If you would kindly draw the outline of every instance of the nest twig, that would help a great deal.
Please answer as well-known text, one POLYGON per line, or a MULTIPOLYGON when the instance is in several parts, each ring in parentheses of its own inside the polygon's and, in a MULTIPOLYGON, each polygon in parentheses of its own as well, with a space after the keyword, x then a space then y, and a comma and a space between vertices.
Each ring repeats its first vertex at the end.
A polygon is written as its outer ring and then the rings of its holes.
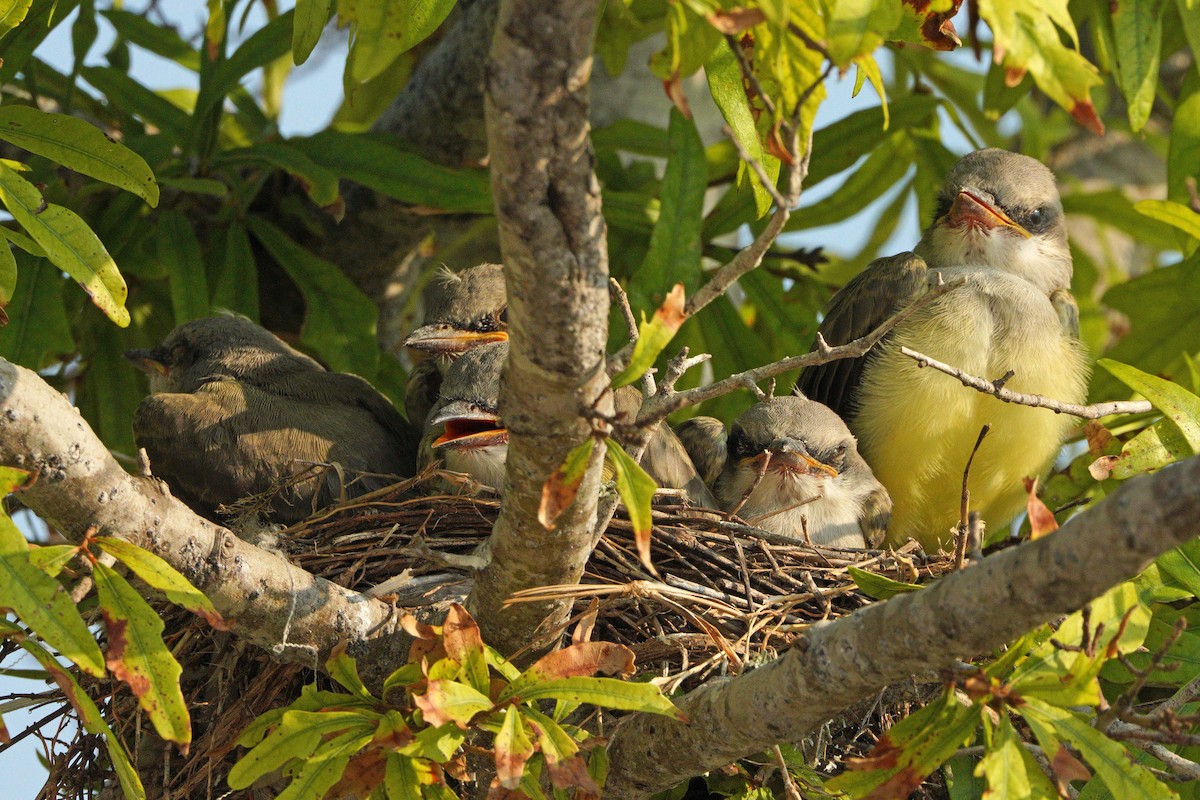
MULTIPOLYGON (((954 569, 952 556, 925 556, 905 547, 897 551, 845 550, 807 546, 692 507, 662 505, 655 508, 651 556, 662 578, 649 575, 641 564, 629 520, 617 515, 594 551, 580 585, 540 588, 513 598, 514 603, 548 595, 575 597, 580 612, 596 597, 600 602, 593 638, 623 643, 635 650, 639 671, 669 691, 688 690, 717 675, 732 674, 775 657, 814 623, 841 617, 870 602, 848 575, 850 565, 904 582, 927 580, 954 569)), ((489 537, 500 507, 497 498, 438 495, 416 497, 404 483, 270 534, 270 543, 302 568, 352 589, 395 598, 400 606, 413 607, 457 584, 469 592, 473 552, 489 537)), ((106 700, 109 719, 133 751, 151 797, 207 798, 227 797, 224 782, 239 733, 255 717, 296 697, 301 685, 321 677, 304 667, 274 663, 265 652, 211 629, 181 610, 165 607, 166 642, 183 666, 183 688, 193 715, 194 740, 189 758, 178 757, 151 734, 128 691, 105 682, 85 681, 93 697, 106 700)), ((104 758, 93 737, 80 735, 56 762, 72 768, 54 771, 42 797, 80 798, 92 796, 96 761, 104 758)), ((834 755, 870 742, 865 733, 892 715, 875 702, 850 724, 827 728, 815 739, 814 760, 832 764, 834 755)))

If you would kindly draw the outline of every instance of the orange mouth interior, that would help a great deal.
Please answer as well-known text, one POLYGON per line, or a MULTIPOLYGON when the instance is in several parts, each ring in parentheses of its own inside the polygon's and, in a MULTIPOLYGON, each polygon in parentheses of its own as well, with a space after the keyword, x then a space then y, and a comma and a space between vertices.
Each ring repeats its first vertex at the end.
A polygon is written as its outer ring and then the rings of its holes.
POLYGON ((499 444, 506 444, 508 440, 508 431, 495 420, 462 418, 456 418, 446 421, 444 433, 433 442, 435 448, 448 446, 465 447, 482 447, 499 444))

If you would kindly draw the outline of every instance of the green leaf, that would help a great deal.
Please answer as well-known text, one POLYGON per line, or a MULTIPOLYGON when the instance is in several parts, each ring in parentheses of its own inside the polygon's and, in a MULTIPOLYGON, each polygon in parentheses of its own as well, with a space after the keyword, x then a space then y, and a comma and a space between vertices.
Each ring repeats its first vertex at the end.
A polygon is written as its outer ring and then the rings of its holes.
POLYGON ((686 2, 674 2, 667 5, 666 26, 666 44, 663 50, 653 55, 650 60, 650 67, 654 74, 665 81, 669 81, 690 76, 706 63, 715 47, 721 42, 721 34, 686 2))
POLYGON ((31 152, 45 157, 77 172, 121 188, 143 198, 152 208, 158 204, 159 190, 153 172, 143 158, 123 145, 109 138, 99 128, 71 115, 44 112, 30 106, 6 105, 0 108, 0 138, 31 152))
POLYGON ((327 130, 310 137, 288 139, 289 143, 304 152, 311 160, 344 178, 354 181, 394 199, 420 206, 453 212, 493 214, 489 177, 486 171, 473 169, 454 169, 432 163, 397 146, 393 140, 370 134, 350 134, 327 130))
POLYGON ((226 60, 218 62, 212 70, 201 70, 200 92, 197 96, 192 119, 191 139, 198 152, 204 153, 208 145, 206 140, 212 135, 224 98, 238 87, 245 75, 291 52, 293 10, 289 10, 272 20, 239 45, 238 49, 226 60))
POLYGON ((322 743, 304 762, 290 784, 276 796, 274 800, 319 800, 325 797, 331 788, 339 782, 352 756, 369 744, 374 734, 374 729, 364 732, 355 730, 347 732, 322 743))
POLYGON ((187 217, 180 211, 170 210, 162 213, 155 229, 155 246, 158 259, 167 269, 175 323, 179 325, 192 320, 209 316, 209 302, 206 271, 200 244, 187 217))
POLYGON ((221 162, 236 162, 244 160, 257 161, 283 170, 297 179, 306 193, 317 206, 324 208, 334 205, 339 198, 338 176, 312 161, 305 153, 286 142, 259 142, 248 148, 222 153, 221 162))
POLYGON ((15 256, 4 235, 0 232, 0 310, 9 305, 15 293, 18 279, 18 270, 15 256))
POLYGON ((293 28, 292 50, 293 60, 296 65, 303 64, 308 58, 318 42, 329 19, 332 7, 332 0, 298 0, 295 7, 295 18, 293 28))
POLYGON ((107 19, 121 37, 136 45, 164 58, 169 59, 190 70, 197 71, 200 65, 199 53, 169 26, 154 24, 145 15, 114 8, 101 11, 100 14, 107 19))
POLYGON ((617 491, 629 514, 643 563, 650 565, 650 555, 649 540, 652 529, 652 499, 657 487, 654 481, 637 462, 633 460, 617 442, 611 438, 606 438, 605 443, 608 450, 607 461, 614 469, 617 491))
POLYGON ((1117 81, 1126 100, 1129 120, 1133 131, 1140 131, 1148 121, 1159 78, 1159 56, 1161 45, 1163 0, 1116 0, 1115 11, 1111 14, 1116 47, 1117 65, 1117 81))
MULTIPOLYGON (((810 189, 825 179, 852 166, 863 155, 871 152, 885 140, 881 135, 885 122, 883 108, 875 106, 853 113, 815 133, 813 139, 813 155, 804 188, 810 189)), ((899 131, 909 128, 925 127, 934 118, 941 103, 935 95, 919 94, 898 99, 889 104, 890 130, 899 131)))
MULTIPOLYGON (((38 0, 38 2, 27 5, 27 12, 21 25, 4 36, 3 45, 3 64, 0 64, 0 86, 11 84, 18 71, 23 71, 33 52, 59 24, 70 17, 71 13, 79 4, 78 0, 58 0, 54 2, 47 0, 38 0)), ((25 0, 16 0, 16 5, 21 6, 25 0)))
POLYGON ((185 140, 191 125, 190 116, 160 94, 145 87, 128 76, 124 71, 105 67, 83 67, 80 75, 105 96, 112 107, 121 109, 125 114, 136 115, 146 122, 155 126, 175 141, 185 140))
POLYGON ((1196 242, 1200 242, 1200 214, 1183 204, 1167 200, 1143 200, 1134 205, 1135 210, 1142 214, 1165 223, 1184 232, 1192 241, 1191 246, 1194 250, 1196 242))
POLYGON ((524 702, 545 699, 566 700, 620 710, 639 711, 664 715, 677 719, 684 719, 683 713, 666 698, 658 687, 652 684, 624 681, 616 678, 594 677, 573 677, 542 681, 521 689, 520 696, 524 702))
POLYGON ((344 648, 335 648, 325 666, 330 677, 347 691, 364 699, 372 699, 372 696, 360 678, 355 660, 346 653, 344 648))
POLYGON ((129 686, 160 737, 186 747, 191 740, 190 716, 179 683, 182 668, 162 640, 163 622, 146 601, 116 571, 100 562, 94 562, 93 572, 101 613, 105 621, 107 640, 106 664, 115 676, 129 686))
POLYGON ((298 286, 305 300, 306 314, 300 340, 319 353, 333 370, 351 372, 369 379, 376 373, 379 352, 375 336, 377 306, 343 274, 338 267, 305 249, 264 218, 251 216, 246 220, 249 230, 298 286))
POLYGON ((510 706, 506 709, 500 731, 496 736, 494 745, 496 772, 501 786, 508 789, 514 789, 519 786, 526 762, 534 752, 534 747, 526 732, 521 713, 516 706, 510 706))
POLYGON ((1183 436, 1194 454, 1200 451, 1200 398, 1177 384, 1113 360, 1105 358, 1099 359, 1097 363, 1136 392, 1140 393, 1168 418, 1183 436))
POLYGON ((348 22, 354 24, 352 79, 356 82, 364 82, 381 73, 399 56, 429 36, 443 21, 455 4, 455 0, 338 0, 339 24, 348 22))
POLYGON ((878 198, 902 180, 910 168, 915 153, 907 133, 899 132, 890 136, 882 137, 884 143, 874 149, 860 167, 851 174, 837 192, 809 206, 799 208, 789 219, 784 231, 802 230, 840 222, 860 213, 866 205, 878 198))
MULTIPOLYGON (((94 735, 104 738, 109 757, 122 789, 127 800, 145 800, 146 796, 144 788, 120 739, 108 724, 100 710, 68 670, 64 668, 52 654, 23 635, 19 635, 17 639, 22 648, 31 654, 56 683, 76 712, 85 730, 94 735)), ((20 631, 0 618, 0 636, 20 631)))
POLYGON ((1122 745, 1108 738, 1070 711, 1052 706, 1034 697, 1016 709, 1026 720, 1035 719, 1053 730, 1055 734, 1075 747, 1115 797, 1145 800, 1172 800, 1179 797, 1143 767, 1135 763, 1133 758, 1122 745))
POLYGON ((228 625, 205 595, 193 586, 185 577, 159 556, 124 540, 99 535, 95 540, 100 549, 116 558, 149 586, 163 593, 169 601, 203 618, 213 627, 219 630, 228 630, 228 625))
POLYGON ((639 325, 638 338, 628 364, 612 381, 613 388, 619 388, 632 383, 643 375, 653 364, 672 339, 687 317, 684 316, 685 300, 684 290, 681 284, 677 284, 667 295, 662 305, 648 322, 644 318, 639 325))
MULTIPOLYGON (((717 46, 705 67, 705 73, 711 94, 736 140, 751 158, 760 164, 769 178, 777 182, 781 163, 779 159, 766 152, 762 145, 744 85, 743 75, 734 52, 727 44, 717 46)), ((753 190, 757 217, 761 217, 771 209, 773 201, 771 194, 763 185, 756 171, 740 163, 738 174, 739 187, 749 181, 753 190)))
POLYGON ((32 4, 32 0, 0 0, 0 37, 15 28, 24 20, 29 9, 32 4))
MULTIPOLYGON (((1188 201, 1187 179, 1200 180, 1200 145, 1200 91, 1194 91, 1179 102, 1173 115, 1167 160, 1167 174, 1168 198, 1184 202, 1188 201)), ((1178 0, 1181 16, 1192 19, 1190 24, 1195 27, 1195 41, 1193 52, 1200 52, 1200 14, 1187 14, 1183 7, 1185 0, 1178 0)))
MULTIPOLYGON (((75 604, 61 585, 37 567, 30 559, 28 543, 7 514, 0 514, 0 607, 11 609, 23 623, 34 631, 52 647, 90 675, 99 678, 105 676, 104 661, 99 648, 75 604)), ((3 467, 0 471, 0 484, 6 495, 24 480, 21 471, 3 467)))
POLYGON ((1026 770, 1026 762, 1022 757, 1020 740, 1006 714, 1002 714, 994 739, 979 763, 974 774, 986 778, 988 786, 983 800, 1024 800, 1031 797, 1031 785, 1026 770))
POLYGON ((523 706, 520 710, 521 714, 527 717, 538 736, 539 747, 549 764, 565 761, 575 756, 579 750, 578 744, 571 737, 559 724, 530 706, 523 706))
POLYGON ((0 164, 0 199, 17 221, 46 252, 50 260, 78 282, 102 311, 120 327, 127 327, 131 318, 124 304, 128 292, 125 282, 103 244, 83 219, 69 209, 46 202, 37 188, 4 164, 0 164))
POLYGON ((923 588, 922 586, 898 581, 851 566, 848 570, 851 577, 863 593, 877 600, 884 600, 899 594, 915 591, 923 588))
POLYGON ((259 320, 258 276, 254 254, 246 227, 239 222, 232 222, 222 236, 218 234, 213 259, 218 270, 211 304, 215 308, 225 308, 242 314, 255 321, 259 320))
POLYGON ((230 771, 226 781, 232 789, 245 789, 259 778, 281 768, 294 759, 308 759, 327 736, 342 733, 373 733, 375 726, 372 715, 361 711, 335 711, 325 712, 288 710, 282 715, 278 727, 239 760, 230 771))
POLYGON ((1196 596, 1200 596, 1200 540, 1194 540, 1161 555, 1155 561, 1161 570, 1167 573, 1196 596))
POLYGON ((417 732, 412 743, 400 750, 406 755, 423 758, 440 763, 444 763, 450 760, 465 741, 466 733, 454 722, 449 722, 444 725, 436 727, 425 727, 417 732))
POLYGON ((388 800, 421 800, 420 784, 415 765, 413 759, 394 752, 388 752, 385 772, 385 786, 388 800))

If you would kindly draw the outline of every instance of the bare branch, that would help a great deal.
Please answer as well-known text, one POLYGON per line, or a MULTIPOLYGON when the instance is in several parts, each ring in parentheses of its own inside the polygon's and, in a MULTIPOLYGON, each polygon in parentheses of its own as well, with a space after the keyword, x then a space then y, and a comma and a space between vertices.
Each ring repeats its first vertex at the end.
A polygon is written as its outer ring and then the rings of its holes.
POLYGON ((842 359, 860 357, 864 355, 898 324, 932 300, 962 285, 965 281, 958 279, 950 282, 941 282, 879 325, 867 335, 842 345, 830 346, 819 336, 814 351, 803 355, 790 357, 736 374, 708 385, 676 393, 660 393, 645 402, 638 419, 638 426, 654 424, 677 410, 744 388, 748 383, 757 383, 795 369, 823 364, 842 359))
POLYGON ((799 740, 845 708, 906 677, 948 666, 955 658, 987 652, 1035 626, 1075 610, 1116 583, 1136 575, 1158 554, 1200 535, 1200 456, 1154 473, 1126 481, 1115 496, 1073 518, 1054 534, 987 557, 970 569, 948 575, 926 589, 873 604, 835 622, 816 626, 782 658, 722 683, 709 684, 686 695, 677 703, 690 719, 704 721, 703 725, 689 725, 638 713, 621 720, 609 744, 611 769, 605 791, 614 800, 643 796, 670 787, 690 775, 720 767, 779 743, 799 740))
POLYGON ((1097 419, 1118 414, 1136 414, 1154 411, 1153 405, 1147 401, 1113 401, 1085 406, 1056 400, 1035 394, 1018 393, 1005 388, 1003 384, 1013 375, 1012 370, 998 381, 991 381, 975 376, 901 345, 900 352, 916 361, 919 367, 931 367, 959 380, 963 385, 983 393, 991 395, 1004 402, 1049 409, 1057 413, 1063 413, 1086 419, 1097 419))

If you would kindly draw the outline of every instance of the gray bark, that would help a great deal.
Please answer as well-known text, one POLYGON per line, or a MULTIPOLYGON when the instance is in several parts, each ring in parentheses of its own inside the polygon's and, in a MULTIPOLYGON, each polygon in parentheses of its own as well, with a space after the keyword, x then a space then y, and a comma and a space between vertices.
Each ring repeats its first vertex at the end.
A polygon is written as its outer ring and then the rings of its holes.
POLYGON ((500 412, 510 433, 505 501, 491 541, 492 561, 479 575, 469 605, 489 642, 507 654, 527 646, 536 651, 555 645, 570 603, 526 604, 504 609, 502 602, 518 589, 578 581, 589 556, 599 493, 601 458, 594 458, 572 507, 559 518, 556 529, 548 532, 537 519, 542 486, 571 450, 589 435, 591 428, 581 413, 603 399, 601 410, 612 410, 611 394, 606 395, 605 351, 609 301, 605 229, 589 137, 587 89, 598 6, 596 1, 550 4, 532 0, 506 0, 501 6, 488 72, 486 113, 491 154, 491 174, 509 297, 510 355, 501 384, 500 412))

